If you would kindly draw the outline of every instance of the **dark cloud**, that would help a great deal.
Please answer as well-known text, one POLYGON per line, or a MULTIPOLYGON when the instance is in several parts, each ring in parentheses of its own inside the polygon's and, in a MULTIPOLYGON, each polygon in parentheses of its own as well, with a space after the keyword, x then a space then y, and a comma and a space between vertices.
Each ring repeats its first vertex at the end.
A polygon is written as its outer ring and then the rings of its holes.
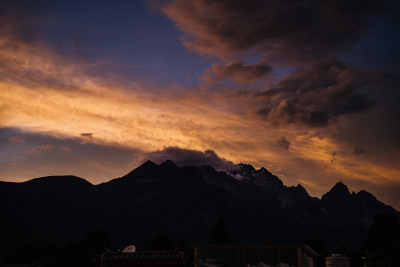
POLYGON ((367 152, 363 147, 358 147, 354 148, 354 152, 353 150, 354 155, 359 155, 363 154, 367 152))
POLYGON ((33 1, 20 0, 16 1, 0 1, 0 28, 3 35, 5 34, 9 36, 12 40, 16 41, 27 42, 35 42, 39 40, 39 36, 34 29, 33 25, 40 22, 43 10, 43 8, 52 5, 52 1, 43 0, 39 1, 33 1))
POLYGON ((318 132, 315 132, 311 134, 310 133, 310 138, 317 138, 321 140, 325 139, 324 138, 324 135, 320 132, 316 131, 318 132))
POLYGON ((300 69, 295 72, 290 74, 285 77, 275 85, 261 93, 257 93, 257 97, 264 106, 256 112, 276 125, 294 123, 312 126, 326 126, 328 123, 336 121, 339 116, 368 110, 374 103, 373 99, 355 92, 366 82, 365 78, 357 72, 348 68, 339 61, 331 60, 317 63, 310 69, 300 69))
POLYGON ((277 140, 277 142, 278 146, 279 146, 287 150, 289 150, 290 146, 290 142, 284 137, 281 137, 281 138, 277 140))
POLYGON ((336 152, 332 152, 331 164, 335 164, 336 158, 336 152))
POLYGON ((329 1, 307 0, 302 1, 288 0, 279 0, 271 1, 257 0, 253 1, 227 0, 212 1, 208 0, 176 0, 164 7, 163 12, 176 23, 180 30, 185 33, 184 42, 186 47, 201 54, 212 55, 224 59, 231 57, 241 58, 253 50, 253 54, 262 53, 265 58, 283 61, 307 61, 336 52, 340 49, 350 47, 360 36, 361 31, 367 26, 370 15, 380 12, 385 8, 383 1, 373 0, 333 0, 329 1))
POLYGON ((184 33, 183 42, 187 48, 200 54, 210 56, 223 61, 225 63, 217 63, 206 69, 202 80, 210 83, 230 79, 236 82, 245 83, 257 81, 271 71, 271 66, 288 66, 295 67, 294 71, 261 93, 254 95, 254 100, 248 102, 251 110, 258 106, 257 114, 276 125, 287 124, 300 124, 312 127, 326 126, 330 123, 337 121, 340 116, 369 110, 374 104, 374 100, 362 94, 360 88, 370 79, 367 75, 356 71, 338 59, 341 53, 350 51, 354 43, 362 38, 366 28, 373 17, 388 11, 389 2, 374 0, 327 0, 309 0, 299 1, 289 0, 271 1, 257 0, 253 1, 229 0, 210 1, 206 0, 175 0, 166 4, 162 11, 177 24, 177 27, 184 33))
POLYGON ((185 149, 180 148, 176 147, 168 147, 161 150, 146 153, 142 156, 146 160, 150 160, 159 163, 163 162, 167 160, 171 160, 178 165, 183 166, 192 166, 209 165, 213 167, 217 170, 229 170, 233 168, 234 163, 218 156, 213 150, 206 150, 203 152, 195 150, 185 149))
MULTIPOLYGON (((26 1, 0 1, 0 50, 4 53, 0 53, 0 64, 1 80, 13 84, 21 84, 31 88, 44 86, 61 88, 67 86, 55 77, 49 76, 49 68, 40 68, 35 61, 42 57, 39 63, 45 65, 49 59, 46 54, 49 50, 41 36, 37 31, 44 20, 43 15, 44 10, 51 4, 51 1, 26 1)), ((59 64, 62 58, 58 58, 59 64)))
POLYGON ((247 83, 255 81, 261 78, 271 71, 271 67, 267 65, 261 64, 256 64, 248 65, 243 61, 234 61, 236 62, 231 62, 225 65, 218 63, 214 64, 209 68, 205 69, 205 75, 201 78, 207 82, 212 81, 220 81, 230 79, 240 83, 247 83))
POLYGON ((80 135, 82 138, 81 144, 86 144, 90 143, 93 139, 93 133, 81 133, 80 135))

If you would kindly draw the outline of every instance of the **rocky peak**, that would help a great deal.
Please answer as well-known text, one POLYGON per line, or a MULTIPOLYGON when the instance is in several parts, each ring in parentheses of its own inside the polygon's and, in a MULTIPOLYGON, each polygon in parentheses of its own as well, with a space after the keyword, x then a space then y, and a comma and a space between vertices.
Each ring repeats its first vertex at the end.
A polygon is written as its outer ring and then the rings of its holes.
POLYGON ((237 179, 251 183, 258 186, 262 186, 266 188, 271 191, 280 191, 284 186, 281 180, 266 169, 262 167, 257 171, 252 165, 248 164, 244 164, 240 163, 235 166, 233 170, 229 172, 230 175, 237 179))
POLYGON ((299 183, 296 187, 297 191, 306 196, 310 196, 309 195, 305 188, 300 184, 299 183))
POLYGON ((131 179, 132 177, 143 176, 147 176, 156 172, 157 168, 158 165, 155 163, 149 160, 147 160, 147 161, 121 178, 127 179, 131 179))
POLYGON ((268 171, 268 170, 263 167, 260 168, 260 169, 256 171, 258 173, 272 175, 272 173, 268 171))
POLYGON ((251 180, 254 184, 267 187, 273 191, 281 191, 279 190, 283 187, 283 183, 277 176, 273 175, 268 171, 263 171, 257 170, 251 180))
POLYGON ((371 207, 375 204, 379 202, 376 198, 375 196, 374 196, 370 193, 364 190, 362 190, 356 194, 355 193, 354 200, 354 201, 358 203, 358 205, 365 207, 371 207))
POLYGON ((324 195, 323 195, 321 200, 328 203, 337 203, 335 204, 344 203, 351 199, 351 195, 349 191, 347 186, 341 182, 338 182, 329 192, 324 195))
POLYGON ((233 170, 230 172, 235 175, 239 174, 244 177, 247 178, 253 175, 255 171, 255 169, 252 165, 248 164, 238 163, 240 164, 235 165, 233 170))
POLYGON ((176 168, 177 166, 174 162, 170 160, 168 160, 164 161, 164 162, 159 165, 166 168, 176 168))
POLYGON ((349 191, 347 186, 340 181, 341 182, 339 182, 327 193, 332 192, 336 192, 341 194, 350 195, 350 191, 349 191))
POLYGON ((153 168, 157 166, 157 164, 149 160, 148 160, 145 162, 137 168, 136 167, 136 171, 138 169, 144 169, 153 168))

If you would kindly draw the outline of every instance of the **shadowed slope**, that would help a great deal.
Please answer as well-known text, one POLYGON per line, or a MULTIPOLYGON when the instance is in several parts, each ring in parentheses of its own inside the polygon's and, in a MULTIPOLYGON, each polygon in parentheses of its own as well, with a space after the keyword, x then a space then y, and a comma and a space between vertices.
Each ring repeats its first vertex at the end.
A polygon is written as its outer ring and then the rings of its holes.
POLYGON ((210 238, 210 231, 220 217, 224 217, 234 240, 238 242, 262 242, 266 240, 277 242, 299 242, 316 234, 323 235, 330 245, 345 241, 359 247, 366 233, 366 229, 375 214, 383 212, 390 212, 398 214, 394 209, 380 202, 370 194, 364 191, 352 195, 343 183, 336 184, 321 200, 310 196, 302 186, 290 187, 285 186, 280 179, 263 168, 256 170, 250 165, 239 164, 231 172, 219 172, 209 166, 193 166, 179 167, 170 160, 158 165, 148 161, 126 175, 98 185, 93 185, 81 178, 73 176, 49 177, 38 178, 24 183, 0 183, 0 207, 4 218, 0 223, 1 234, 5 243, 16 244, 44 237, 66 242, 82 238, 86 233, 95 228, 104 228, 108 230, 114 246, 120 247, 133 242, 140 248, 157 232, 163 231, 177 239, 192 243, 207 242, 210 238))

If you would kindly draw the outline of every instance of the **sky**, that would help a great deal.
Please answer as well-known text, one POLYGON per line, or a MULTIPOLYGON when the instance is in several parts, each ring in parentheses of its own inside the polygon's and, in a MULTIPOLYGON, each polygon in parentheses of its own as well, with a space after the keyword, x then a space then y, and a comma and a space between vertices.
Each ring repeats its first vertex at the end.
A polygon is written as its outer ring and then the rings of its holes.
POLYGON ((98 1, 11 1, 0 1, 0 181, 20 182, 41 176, 73 174, 98 184, 124 175, 147 160, 159 163, 169 158, 179 165, 195 165, 210 164, 218 170, 229 170, 236 163, 247 163, 259 168, 263 166, 279 177, 288 186, 303 185, 312 196, 320 197, 339 181, 343 181, 352 191, 368 190, 380 200, 400 210, 400 7, 396 0, 304 0, 242 1, 238 0, 98 1))

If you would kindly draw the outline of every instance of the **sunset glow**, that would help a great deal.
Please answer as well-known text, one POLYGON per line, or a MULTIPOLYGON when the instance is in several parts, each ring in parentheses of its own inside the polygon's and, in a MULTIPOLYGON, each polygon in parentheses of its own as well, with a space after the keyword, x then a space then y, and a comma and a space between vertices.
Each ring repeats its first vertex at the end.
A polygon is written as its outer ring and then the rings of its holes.
MULTIPOLYGON (((162 154, 169 147, 201 151, 212 150, 227 162, 252 164, 258 168, 263 166, 278 176, 289 186, 301 183, 311 195, 319 197, 338 181, 343 180, 353 191, 368 190, 386 203, 400 210, 399 111, 397 103, 399 99, 399 22, 389 15, 383 16, 366 7, 350 18, 343 14, 335 19, 327 13, 325 31, 314 30, 312 21, 297 26, 281 18, 264 19, 265 14, 273 13, 277 6, 264 6, 260 9, 248 8, 236 14, 237 4, 227 9, 223 0, 220 5, 195 0, 191 1, 172 1, 162 5, 134 1, 122 9, 136 9, 143 17, 156 18, 154 25, 140 24, 141 30, 150 32, 137 39, 132 35, 140 30, 120 28, 114 33, 104 28, 104 35, 110 38, 99 44, 94 35, 102 33, 102 29, 92 24, 84 26, 97 34, 81 33, 83 52, 75 47, 77 41, 70 37, 78 28, 67 13, 79 7, 66 4, 58 8, 53 5, 40 4, 30 11, 10 1, 3 7, 5 16, 0 21, 0 128, 1 134, 0 181, 22 181, 46 175, 74 174, 97 184, 123 175, 149 158, 155 150, 162 154), (376 43, 380 33, 373 31, 377 25, 388 25, 397 31, 397 37, 387 35, 376 43), (378 51, 388 39, 392 45, 381 52, 381 66, 375 61, 374 55, 361 59, 363 51, 378 51), (64 162, 77 152, 77 146, 86 151, 85 162, 64 162), (181 53, 175 57, 163 52, 163 41, 181 53), (154 48, 146 51, 136 50, 140 42, 153 44, 154 48), (253 14, 252 19, 242 25, 241 33, 236 31, 236 19, 239 23, 253 14), (119 46, 118 38, 127 42, 133 51, 128 52, 119 46), (59 28, 58 32, 44 22, 54 23, 59 28), (285 24, 273 31, 275 23, 285 24), (169 28, 169 34, 162 34, 163 28, 169 28), (303 38, 298 38, 297 31, 304 32, 303 38), (377 16, 378 23, 367 18, 377 16), (62 15, 63 21, 50 12, 62 15), (397 61, 389 59, 397 53, 397 61), (214 21, 221 22, 213 29, 214 21), (107 155, 114 158, 107 163, 107 155), (192 69, 186 68, 193 60, 192 69)), ((110 28, 128 24, 127 19, 139 23, 140 18, 119 16, 116 8, 110 16, 110 28)), ((107 8, 99 3, 98 14, 87 11, 79 18, 89 20, 108 13, 107 8)), ((280 15, 287 16, 292 11, 279 9, 280 15)), ((309 16, 319 17, 310 11, 309 16)))

